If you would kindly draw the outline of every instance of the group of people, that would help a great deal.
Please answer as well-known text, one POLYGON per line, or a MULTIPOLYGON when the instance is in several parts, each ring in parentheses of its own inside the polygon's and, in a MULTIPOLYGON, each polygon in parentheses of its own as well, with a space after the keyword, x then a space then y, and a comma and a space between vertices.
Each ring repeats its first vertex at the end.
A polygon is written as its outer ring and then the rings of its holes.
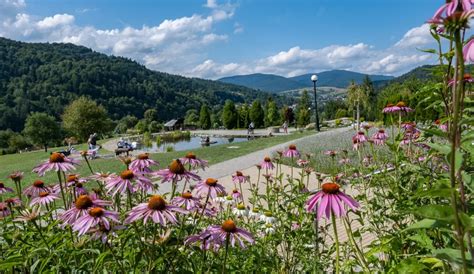
MULTIPOLYGON (((248 137, 252 135, 253 133, 254 135, 254 131, 255 127, 253 122, 251 122, 248 127, 248 137)), ((287 121, 285 121, 282 126, 285 134, 289 133, 288 132, 288 125, 287 121)))

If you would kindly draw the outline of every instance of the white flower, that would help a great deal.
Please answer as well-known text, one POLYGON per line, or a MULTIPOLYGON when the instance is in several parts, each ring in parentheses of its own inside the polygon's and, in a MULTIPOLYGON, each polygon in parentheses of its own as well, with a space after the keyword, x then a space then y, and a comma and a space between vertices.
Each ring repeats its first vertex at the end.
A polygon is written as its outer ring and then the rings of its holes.
POLYGON ((245 216, 248 216, 249 212, 248 211, 243 204, 239 204, 239 205, 236 206, 238 207, 233 208, 232 213, 239 217, 245 216))
POLYGON ((274 224, 268 223, 262 226, 263 231, 264 229, 265 234, 270 235, 268 234, 273 234, 275 233, 275 229, 273 225, 274 224))
POLYGON ((214 198, 214 201, 218 203, 224 203, 226 201, 226 197, 224 196, 216 196, 218 197, 214 198))
POLYGON ((223 203, 226 205, 230 206, 235 204, 235 201, 232 196, 228 196, 226 197, 225 198, 225 199, 223 203))
POLYGON ((265 213, 260 216, 260 221, 265 222, 267 224, 271 224, 276 222, 276 218, 274 217, 273 216, 271 212, 270 211, 266 211, 265 213))
POLYGON ((259 219, 261 214, 259 209, 257 208, 252 209, 249 213, 249 217, 252 218, 259 219))

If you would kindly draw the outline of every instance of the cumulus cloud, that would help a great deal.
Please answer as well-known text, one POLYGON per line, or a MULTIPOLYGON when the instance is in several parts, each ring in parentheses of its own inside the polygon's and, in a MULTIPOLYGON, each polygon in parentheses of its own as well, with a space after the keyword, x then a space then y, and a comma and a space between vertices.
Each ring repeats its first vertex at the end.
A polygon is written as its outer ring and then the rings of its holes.
POLYGON ((398 41, 395 45, 397 47, 407 48, 423 46, 429 44, 433 41, 432 37, 431 37, 429 29, 430 29, 429 24, 424 24, 420 26, 413 28, 406 32, 402 39, 398 41))

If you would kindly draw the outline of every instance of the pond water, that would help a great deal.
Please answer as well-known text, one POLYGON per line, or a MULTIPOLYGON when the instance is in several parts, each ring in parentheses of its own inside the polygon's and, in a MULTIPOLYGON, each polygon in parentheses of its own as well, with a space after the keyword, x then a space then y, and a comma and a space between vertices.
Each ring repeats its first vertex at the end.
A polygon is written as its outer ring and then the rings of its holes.
MULTIPOLYGON (((137 148, 138 149, 152 153, 162 152, 166 152, 168 147, 173 147, 173 151, 185 151, 194 149, 207 146, 202 144, 201 143, 201 137, 191 137, 191 138, 174 142, 166 142, 162 141, 159 145, 157 142, 152 142, 152 146, 146 146, 143 144, 138 145, 137 148)), ((231 144, 235 143, 244 142, 248 140, 247 138, 237 137, 209 137, 212 144, 206 145, 211 146, 222 144, 231 144)))

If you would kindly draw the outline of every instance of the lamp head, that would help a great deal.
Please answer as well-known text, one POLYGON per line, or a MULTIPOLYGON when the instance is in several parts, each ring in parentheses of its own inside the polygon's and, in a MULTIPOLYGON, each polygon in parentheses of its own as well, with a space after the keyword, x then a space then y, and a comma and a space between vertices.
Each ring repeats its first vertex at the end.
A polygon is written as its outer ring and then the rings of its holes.
POLYGON ((311 76, 311 81, 316 82, 318 80, 318 76, 314 74, 314 75, 311 76))

